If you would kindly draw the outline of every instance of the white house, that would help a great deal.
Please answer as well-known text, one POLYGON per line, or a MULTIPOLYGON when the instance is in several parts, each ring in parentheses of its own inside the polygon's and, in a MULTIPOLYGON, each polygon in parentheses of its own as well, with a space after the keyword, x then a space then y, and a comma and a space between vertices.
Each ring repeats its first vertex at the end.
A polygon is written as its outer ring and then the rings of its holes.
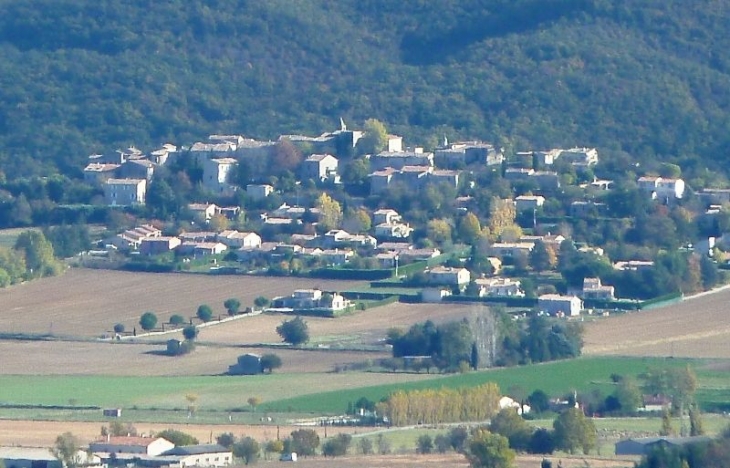
POLYGON ((685 182, 681 179, 664 178, 656 176, 642 176, 637 181, 638 188, 642 191, 649 194, 653 199, 657 199, 661 201, 666 201, 674 199, 680 199, 683 197, 685 189, 685 182))
POLYGON ((394 223, 396 224, 383 223, 375 226, 374 231, 374 236, 379 239, 385 238, 386 239, 403 239, 407 238, 412 234, 413 230, 408 224, 394 223))
POLYGON ((460 268, 437 266, 426 271, 427 280, 431 284, 463 287, 468 285, 471 279, 470 271, 465 268, 460 268))
POLYGON ((188 209, 196 219, 196 220, 200 222, 204 222, 210 220, 216 213, 218 209, 217 205, 213 204, 205 203, 192 203, 187 206, 188 209))
POLYGON ((161 437, 149 437, 123 436, 117 437, 107 436, 90 443, 89 448, 92 453, 102 452, 112 454, 124 453, 143 454, 153 456, 157 456, 176 447, 173 443, 161 437))
POLYGON ((521 297, 525 295, 521 288, 521 282, 510 278, 498 277, 494 278, 481 278, 475 280, 476 285, 479 286, 479 296, 505 297, 521 297))
POLYGON ((104 192, 106 204, 112 206, 120 206, 141 205, 145 205, 147 183, 147 179, 108 179, 104 184, 104 192))
POLYGON ((547 294, 538 297, 538 309, 541 311, 551 315, 560 316, 578 316, 583 308, 583 302, 578 296, 563 296, 556 294, 547 294))
POLYGON ((600 278, 584 278, 582 292, 582 299, 615 300, 615 287, 608 285, 602 285, 600 278))
POLYGON ((338 168, 338 159, 329 154, 314 154, 303 160, 301 168, 301 177, 303 180, 310 179, 321 181, 336 176, 338 168))
POLYGON ((374 212, 372 220, 374 225, 383 224, 393 224, 401 222, 401 217, 398 212, 392 209, 385 209, 379 209, 374 212))
POLYGON ((203 164, 203 177, 202 182, 205 189, 218 194, 226 193, 233 190, 233 185, 229 183, 232 174, 238 163, 236 159, 232 158, 216 158, 207 160, 203 164))
POLYGON ((253 232, 241 232, 234 230, 225 230, 217 235, 217 241, 225 245, 229 248, 257 248, 261 246, 262 240, 260 236, 253 232))

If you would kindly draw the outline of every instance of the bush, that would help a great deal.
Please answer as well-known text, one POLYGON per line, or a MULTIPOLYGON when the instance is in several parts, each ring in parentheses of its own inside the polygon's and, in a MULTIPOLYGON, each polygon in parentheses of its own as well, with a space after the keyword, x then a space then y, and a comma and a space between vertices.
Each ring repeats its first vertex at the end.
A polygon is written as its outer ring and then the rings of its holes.
POLYGON ((157 324, 158 318, 154 313, 150 312, 145 312, 140 318, 139 324, 143 330, 148 331, 154 329, 157 324))
POLYGON ((181 325, 185 323, 186 323, 186 319, 181 315, 177 314, 175 314, 170 317, 169 323, 173 325, 181 325))
POLYGON ((238 299, 233 298, 229 298, 231 299, 227 299, 224 303, 224 306, 226 309, 229 315, 233 316, 238 314, 240 309, 241 303, 238 299))
POLYGON ((288 321, 284 321, 281 325, 276 328, 277 333, 281 336, 284 341, 293 345, 299 345, 305 343, 309 340, 309 336, 308 327, 305 321, 301 317, 297 317, 288 321))
POLYGON ((213 312, 210 306, 206 305, 200 305, 197 310, 196 314, 199 319, 204 322, 207 322, 211 320, 213 316, 213 312))
POLYGON ((193 325, 188 325, 190 326, 186 326, 183 330, 183 335, 186 341, 187 340, 191 341, 193 340, 197 337, 198 333, 198 329, 193 325))
POLYGON ((115 333, 119 334, 124 332, 125 330, 125 325, 121 323, 118 323, 114 325, 113 329, 115 333))
POLYGON ((262 372, 268 371, 270 373, 274 370, 282 366, 282 360, 278 355, 274 354, 264 354, 261 358, 261 364, 262 372))
POLYGON ((329 456, 333 457, 338 456, 342 456, 346 455, 352 440, 352 435, 342 433, 337 435, 337 436, 326 441, 322 448, 323 455, 326 457, 329 456))

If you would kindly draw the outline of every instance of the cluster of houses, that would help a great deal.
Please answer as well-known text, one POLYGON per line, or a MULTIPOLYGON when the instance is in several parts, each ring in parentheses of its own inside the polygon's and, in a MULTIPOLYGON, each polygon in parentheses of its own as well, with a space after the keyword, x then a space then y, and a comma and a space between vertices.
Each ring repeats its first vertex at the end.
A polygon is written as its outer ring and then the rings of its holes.
MULTIPOLYGON (((88 450, 78 450, 74 457, 75 465, 91 468, 100 468, 113 465, 180 468, 193 467, 218 467, 232 465, 233 455, 230 449, 214 444, 179 446, 161 437, 123 436, 103 436, 89 444, 88 450)), ((7 468, 64 468, 64 464, 48 448, 10 447, 0 447, 0 459, 7 468)))

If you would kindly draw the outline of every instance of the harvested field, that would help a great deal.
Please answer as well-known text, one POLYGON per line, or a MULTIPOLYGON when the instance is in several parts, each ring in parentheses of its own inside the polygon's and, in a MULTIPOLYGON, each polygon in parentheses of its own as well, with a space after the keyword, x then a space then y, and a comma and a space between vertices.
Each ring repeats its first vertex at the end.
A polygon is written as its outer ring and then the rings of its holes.
POLYGON ((198 305, 209 304, 217 315, 226 315, 222 303, 229 298, 238 298, 244 307, 251 305, 258 295, 270 298, 291 293, 294 289, 318 287, 328 290, 342 290, 362 283, 350 281, 335 281, 300 278, 281 278, 238 276, 209 276, 205 275, 136 273, 104 270, 73 269, 60 276, 34 281, 0 290, 0 302, 3 306, 0 332, 23 333, 48 333, 77 336, 99 336, 110 331, 115 323, 123 323, 129 331, 138 326, 139 317, 147 310, 157 314, 160 322, 167 321, 172 314, 180 314, 186 317, 194 316, 198 305))
MULTIPOLYGON (((310 317, 305 318, 309 328, 312 342, 354 341, 364 343, 376 343, 383 339, 387 330, 392 327, 400 327, 407 328, 417 322, 422 322, 429 319, 437 323, 462 318, 480 306, 461 304, 415 304, 396 303, 365 311, 361 311, 335 319, 310 317)), ((264 314, 256 316, 202 329, 198 338, 202 341, 224 343, 268 343, 281 341, 275 330, 285 317, 275 314, 264 314)))
MULTIPOLYGON (((99 437, 102 424, 98 422, 22 421, 4 420, 0 426, 0 446, 43 446, 52 447, 57 436, 68 431, 79 437, 83 443, 87 443, 99 437)), ((277 427, 264 425, 234 425, 163 424, 143 423, 133 423, 139 433, 149 434, 170 428, 180 430, 194 436, 202 443, 208 443, 212 434, 214 439, 219 434, 230 432, 238 436, 242 435, 249 436, 261 441, 276 439, 277 435, 277 427)), ((355 434, 359 428, 362 433, 362 428, 342 427, 327 427, 327 436, 343 432, 355 434)), ((302 427, 293 426, 278 426, 281 439, 287 436, 293 431, 302 427)), ((312 426, 310 428, 316 430, 322 439, 324 436, 324 427, 312 426)))
POLYGON ((374 353, 318 351, 309 351, 286 349, 219 347, 197 346, 194 352, 184 356, 174 357, 158 354, 164 349, 164 345, 84 342, 44 341, 0 341, 0 354, 4 356, 0 375, 107 375, 130 376, 175 376, 218 375, 227 372, 229 365, 235 364, 239 355, 251 352, 261 354, 273 352, 282 358, 283 366, 276 373, 329 372, 337 366, 346 366, 371 359, 387 357, 386 353, 374 353))
POLYGON ((679 303, 656 309, 629 313, 596 320, 586 325, 585 345, 584 354, 603 355, 663 356, 706 358, 730 358, 730 316, 726 307, 730 299, 730 289, 724 289, 716 292, 686 299, 679 303))

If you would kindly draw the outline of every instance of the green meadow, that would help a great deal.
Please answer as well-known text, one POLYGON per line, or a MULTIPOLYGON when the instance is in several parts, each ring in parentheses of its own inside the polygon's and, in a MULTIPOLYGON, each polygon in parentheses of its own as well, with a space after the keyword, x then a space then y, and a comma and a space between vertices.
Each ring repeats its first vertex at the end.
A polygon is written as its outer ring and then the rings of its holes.
MULTIPOLYGON (((141 377, 89 376, 0 376, 0 413, 1 417, 19 418, 32 413, 38 418, 39 406, 78 407, 90 406, 107 407, 120 407, 130 410, 164 413, 173 410, 186 411, 188 403, 185 395, 196 394, 199 415, 205 412, 248 412, 247 398, 257 396, 264 400, 258 412, 310 414, 338 414, 344 412, 348 405, 362 397, 377 401, 396 390, 473 387, 487 382, 496 382, 505 394, 523 397, 538 388, 555 397, 574 391, 589 393, 597 390, 606 395, 613 391, 612 374, 637 376, 648 369, 691 365, 699 377, 698 399, 705 410, 723 411, 730 403, 730 373, 706 369, 707 360, 603 357, 583 357, 573 360, 444 376, 410 375, 417 380, 383 385, 368 385, 379 380, 378 374, 353 372, 312 374, 280 374, 248 376, 141 377)), ((42 413, 60 410, 40 408, 42 413)), ((63 419, 64 407, 57 417, 63 419)), ((75 418, 83 418, 83 414, 75 413, 75 418)))

